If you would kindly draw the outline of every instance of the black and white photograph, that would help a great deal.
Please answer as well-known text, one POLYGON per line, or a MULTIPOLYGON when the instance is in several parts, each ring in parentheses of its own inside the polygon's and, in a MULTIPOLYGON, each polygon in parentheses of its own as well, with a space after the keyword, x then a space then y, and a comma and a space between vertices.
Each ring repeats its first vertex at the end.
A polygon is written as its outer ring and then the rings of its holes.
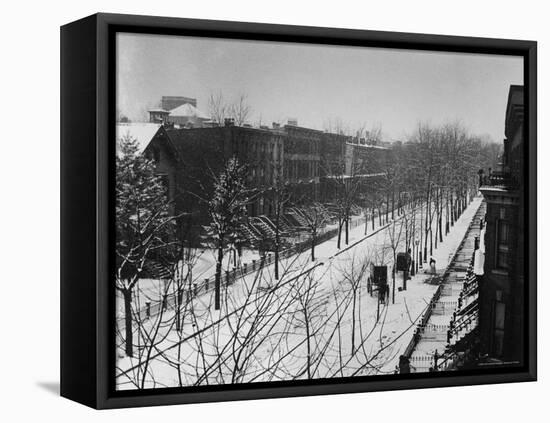
POLYGON ((535 0, 493 2, 420 0, 387 2, 267 0, 211 0, 207 2, 116 0, 42 2, 23 0, 4 6, 2 88, 3 143, 2 182, 2 372, 0 422, 259 423, 428 423, 536 423, 545 421, 550 372, 545 363, 550 337, 546 264, 550 251, 549 206, 550 158, 550 32, 543 3, 535 0))
POLYGON ((520 368, 525 365, 525 193, 524 58, 520 56, 150 34, 121 32, 116 35, 116 100, 115 263, 111 277, 114 312, 114 382, 117 391, 391 376, 405 378, 418 373, 448 374, 520 368))

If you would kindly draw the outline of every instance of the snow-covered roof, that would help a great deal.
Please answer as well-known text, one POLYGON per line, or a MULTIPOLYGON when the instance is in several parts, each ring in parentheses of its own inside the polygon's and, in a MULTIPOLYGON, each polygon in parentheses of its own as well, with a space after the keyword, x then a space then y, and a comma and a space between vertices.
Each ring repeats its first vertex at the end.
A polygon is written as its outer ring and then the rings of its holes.
POLYGON ((118 152, 118 145, 121 139, 126 136, 129 136, 136 140, 138 144, 140 153, 144 151, 158 131, 162 124, 154 123, 149 123, 133 122, 131 123, 117 123, 116 128, 117 150, 118 152))
POLYGON ((325 178, 332 179, 349 179, 353 178, 357 179, 362 178, 368 178, 381 176, 385 176, 387 174, 383 172, 378 172, 380 173, 361 174, 349 175, 348 174, 342 175, 329 175, 325 176, 325 178))
POLYGON ((356 143, 346 142, 347 145, 354 146, 367 149, 373 149, 388 150, 388 147, 379 145, 367 144, 362 144, 356 143))
POLYGON ((202 119, 210 119, 210 116, 204 113, 189 103, 185 103, 171 110, 170 111, 170 117, 188 117, 190 116, 195 117, 202 119))

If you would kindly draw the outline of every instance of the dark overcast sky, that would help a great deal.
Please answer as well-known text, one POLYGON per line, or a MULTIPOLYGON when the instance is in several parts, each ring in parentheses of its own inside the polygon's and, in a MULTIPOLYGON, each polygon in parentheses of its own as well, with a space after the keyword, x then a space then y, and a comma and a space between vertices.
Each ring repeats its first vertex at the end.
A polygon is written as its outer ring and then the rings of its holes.
POLYGON ((522 58, 505 56, 426 52, 403 50, 326 46, 184 37, 118 34, 117 87, 117 108, 133 120, 143 119, 145 110, 158 104, 161 95, 181 95, 197 98, 198 108, 207 113, 209 93, 221 91, 229 102, 245 92, 253 111, 250 123, 283 121, 290 117, 297 118, 300 126, 322 129, 327 121, 339 119, 352 129, 363 124, 380 124, 386 139, 402 139, 413 130, 419 120, 437 124, 460 119, 473 134, 488 134, 499 143, 504 135, 504 116, 509 85, 523 83, 522 58))

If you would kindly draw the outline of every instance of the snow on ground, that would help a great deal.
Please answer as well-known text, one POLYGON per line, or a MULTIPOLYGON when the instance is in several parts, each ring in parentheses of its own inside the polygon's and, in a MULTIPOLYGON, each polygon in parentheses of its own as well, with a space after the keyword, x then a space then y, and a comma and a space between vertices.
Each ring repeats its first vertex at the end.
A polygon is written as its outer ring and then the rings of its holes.
MULTIPOLYGON (((201 282, 207 279, 213 280, 215 273, 217 254, 217 250, 205 248, 201 248, 196 250, 193 255, 192 280, 201 282)), ((152 302, 159 301, 166 292, 166 288, 165 281, 154 279, 143 278, 139 280, 136 288, 134 291, 134 301, 144 306, 146 302, 152 302)), ((350 242, 355 241, 364 234, 364 216, 352 216, 351 223, 350 242), (359 223, 362 229, 357 231, 359 223)), ((260 256, 258 250, 243 249, 241 254, 239 266, 247 265, 250 270, 254 261, 259 264, 260 256)), ((226 250, 221 267, 225 270, 232 270, 234 267, 234 252, 226 250)), ((124 318, 124 304, 120 292, 117 291, 117 306, 116 315, 118 319, 124 318)), ((328 231, 336 229, 338 223, 334 223, 328 225, 320 231, 320 235, 328 231)), ((298 234, 294 241, 301 242, 307 240, 307 235, 302 234, 298 234)), ((386 225, 380 225, 378 219, 375 220, 374 231, 386 225)), ((329 242, 330 248, 336 249, 336 237, 333 242, 329 242)), ((369 222, 367 230, 372 232, 372 223, 369 222)), ((332 254, 332 249, 328 253, 332 254)), ((182 273, 186 273, 185 269, 182 273)))
MULTIPOLYGON (((215 271, 217 250, 204 248, 205 249, 197 249, 193 258, 193 280, 201 281, 214 275, 215 271)), ((147 279, 145 278, 138 281, 138 285, 134 292, 134 296, 138 297, 135 301, 144 304, 148 301, 158 301, 165 292, 165 282, 157 279, 147 279)), ((250 263, 254 260, 259 260, 259 253, 255 250, 243 249, 241 259, 243 263, 250 263)), ((233 262, 233 252, 227 251, 224 256, 223 263, 223 269, 232 268, 233 262)), ((122 301, 117 301, 117 317, 121 319, 124 315, 124 305, 122 301)))
MULTIPOLYGON (((415 327, 437 287, 428 283, 432 276, 422 271, 407 282, 407 290, 399 291, 402 281, 402 273, 397 274, 395 282, 395 303, 381 304, 377 323, 377 300, 366 292, 367 263, 393 265, 393 252, 388 247, 402 219, 398 218, 387 226, 377 227, 377 231, 364 237, 364 224, 350 230, 350 248, 338 253, 335 238, 321 244, 315 248, 317 261, 311 263, 309 251, 281 261, 282 275, 279 281, 274 281, 272 265, 242 278, 223 292, 222 311, 213 311, 213 293, 207 293, 192 300, 184 312, 181 332, 176 332, 173 310, 168 310, 160 316, 143 323, 141 337, 135 329, 135 339, 146 345, 131 358, 125 357, 122 349, 118 350, 117 381, 118 389, 134 389, 138 386, 151 387, 248 382, 393 373, 399 357, 410 341, 415 327), (357 289, 351 289, 355 280, 357 289)), ((472 202, 433 254, 438 271, 443 270, 456 251, 481 200, 478 196, 472 202)), ((395 251, 403 251, 405 233, 395 251)), ((418 227, 421 218, 417 215, 418 227)))

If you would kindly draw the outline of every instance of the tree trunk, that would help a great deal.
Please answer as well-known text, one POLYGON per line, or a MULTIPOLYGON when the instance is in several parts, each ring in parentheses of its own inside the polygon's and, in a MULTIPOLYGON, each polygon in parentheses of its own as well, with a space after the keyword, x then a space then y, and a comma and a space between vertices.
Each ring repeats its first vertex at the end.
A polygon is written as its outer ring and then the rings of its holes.
POLYGON ((177 291, 177 295, 176 299, 177 303, 176 314, 176 330, 179 334, 180 333, 182 328, 181 321, 181 310, 183 298, 183 291, 181 287, 181 281, 178 282, 177 291))
POLYGON ((449 204, 451 209, 451 226, 454 226, 455 224, 455 216, 453 204, 453 193, 451 190, 451 199, 449 204))
POLYGON ((424 262, 426 262, 427 258, 427 250, 428 236, 429 230, 431 233, 431 221, 429 222, 428 218, 430 213, 431 213, 430 200, 430 190, 429 188, 427 193, 426 200, 426 209, 425 222, 425 226, 424 253, 424 262), (430 228, 428 226, 428 221, 430 224, 430 228))
POLYGON ((216 264, 215 285, 215 310, 220 310, 221 285, 221 275, 223 259, 223 251, 222 242, 219 243, 218 250, 218 255, 216 264))
POLYGON ((356 317, 355 319, 356 311, 356 307, 357 295, 355 291, 354 290, 353 296, 352 317, 352 324, 351 345, 351 350, 352 356, 355 352, 355 337, 356 317))
POLYGON ((386 197, 386 222, 388 221, 389 215, 389 205, 390 207, 389 200, 389 192, 387 192, 386 197))
POLYGON ((392 190, 392 207, 391 216, 393 221, 395 217, 394 211, 395 213, 395 192, 396 191, 392 190))
POLYGON ((277 245, 275 246, 274 257, 275 262, 274 269, 274 275, 276 280, 280 279, 279 278, 279 251, 278 242, 276 242, 277 245))
POLYGON ((442 224, 442 220, 443 210, 442 205, 441 203, 439 217, 439 223, 438 221, 439 227, 439 240, 441 244, 443 241, 443 237, 442 228, 443 228, 442 224))
POLYGON ((346 216, 345 225, 345 242, 347 246, 349 243, 349 214, 347 218, 346 216))
POLYGON ((395 277, 396 271, 395 273, 396 256, 394 251, 394 259, 392 269, 392 304, 395 304, 395 277))
MULTIPOLYGON (((434 244, 435 244, 434 247, 436 250, 438 245, 439 230, 439 226, 436 219, 436 228, 434 244)), ((436 218, 437 220, 437 215, 436 218)))
POLYGON ((132 299, 132 291, 129 289, 123 289, 122 292, 124 301, 125 321, 125 352, 128 357, 133 357, 133 342, 132 319, 131 303, 132 299))
POLYGON ((307 373, 308 379, 311 379, 311 350, 310 335, 310 331, 307 310, 304 314, 305 327, 306 331, 307 347, 307 373))
POLYGON ((448 192, 446 196, 445 207, 445 235, 447 236, 449 232, 449 210, 448 203, 449 205, 448 192))
POLYGON ((315 236, 316 235, 312 234, 311 245, 311 260, 314 261, 315 261, 315 236))
POLYGON ((419 265, 421 266, 423 261, 422 258, 422 253, 423 237, 424 233, 423 232, 423 225, 424 221, 423 216, 423 205, 421 201, 420 202, 420 232, 419 249, 418 247, 419 253, 419 265))
POLYGON ((279 214, 281 213, 277 213, 276 223, 275 234, 275 242, 274 261, 275 259, 274 268, 274 276, 277 281, 279 278, 279 260, 280 236, 279 231, 280 231, 279 227, 280 223, 279 214))

